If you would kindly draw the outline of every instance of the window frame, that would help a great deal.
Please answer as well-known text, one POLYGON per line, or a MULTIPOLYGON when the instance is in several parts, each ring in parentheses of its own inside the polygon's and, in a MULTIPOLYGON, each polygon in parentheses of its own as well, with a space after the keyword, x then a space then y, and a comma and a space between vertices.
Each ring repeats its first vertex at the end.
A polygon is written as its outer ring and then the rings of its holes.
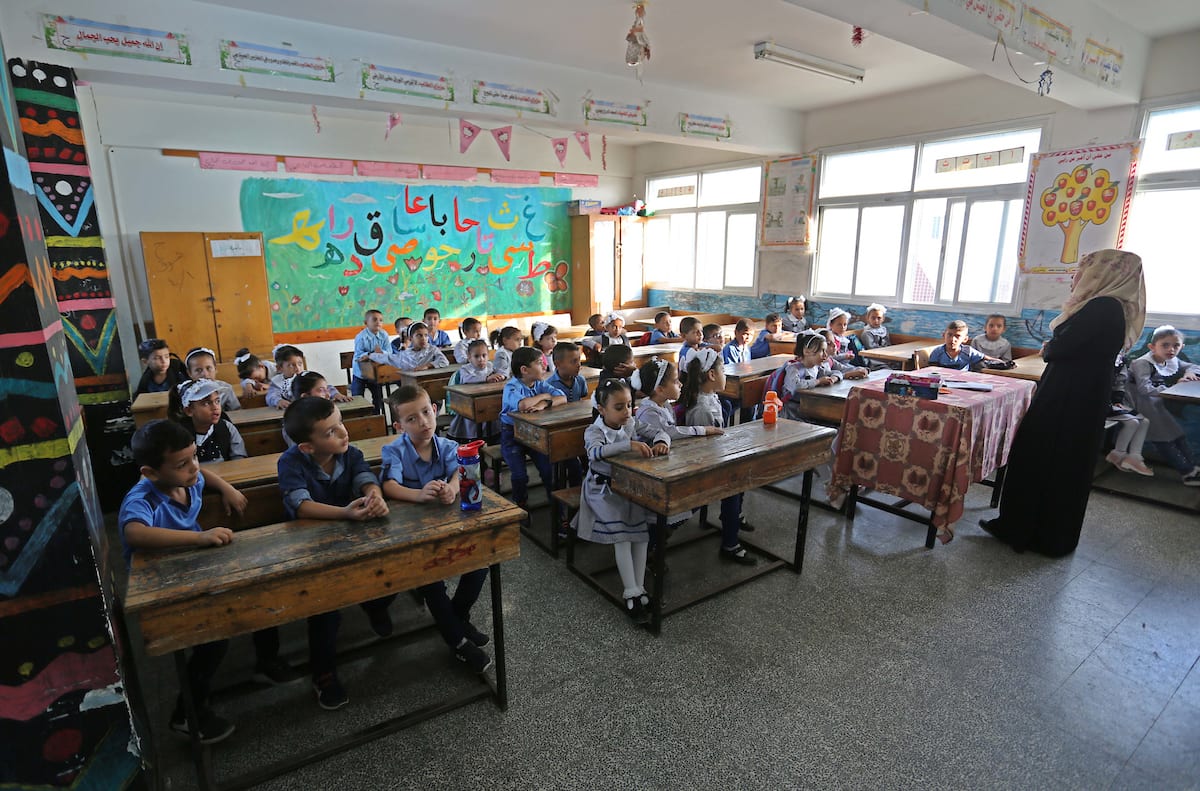
MULTIPOLYGON (((696 263, 699 257, 693 249, 692 286, 680 286, 668 281, 665 287, 671 290, 681 290, 701 293, 730 294, 757 296, 758 290, 761 245, 757 229, 761 220, 763 180, 765 161, 761 159, 731 161, 710 165, 646 173, 644 179, 644 194, 649 198, 651 181, 676 176, 697 174, 696 206, 685 208, 657 210, 651 219, 668 218, 674 215, 693 214, 696 220, 694 244, 699 245, 699 219, 702 212, 725 212, 725 238, 727 246, 729 227, 729 220, 732 215, 753 214, 755 218, 755 235, 751 286, 724 286, 719 289, 703 288, 696 286, 696 263), (759 199, 754 202, 700 206, 700 198, 703 178, 706 174, 745 169, 752 167, 759 167, 759 199)), ((722 283, 726 281, 728 264, 727 247, 723 257, 722 283)), ((653 202, 646 200, 650 208, 654 208, 653 202)), ((650 284, 644 283, 647 290, 650 284)))
MULTIPOLYGON (((1007 302, 940 301, 937 296, 944 273, 940 271, 935 290, 935 302, 915 303, 904 300, 915 202, 926 199, 964 200, 968 206, 978 201, 1025 200, 1028 179, 1008 184, 923 190, 917 191, 915 187, 924 144, 969 137, 1040 128, 1039 151, 1045 149, 1052 130, 1052 117, 1047 114, 999 122, 821 148, 817 151, 818 167, 822 171, 827 156, 883 148, 892 148, 910 145, 914 147, 908 191, 901 193, 880 193, 838 196, 814 201, 814 211, 817 221, 811 268, 809 292, 813 297, 844 302, 857 302, 874 299, 888 299, 891 307, 921 311, 940 310, 965 310, 971 312, 1017 311, 1022 298, 1019 269, 1015 274, 1011 300, 1007 302), (837 208, 858 207, 863 207, 898 204, 905 206, 905 220, 893 296, 818 291, 818 280, 822 210, 828 206, 837 208)), ((965 244, 969 227, 967 213, 960 245, 965 244)), ((955 286, 956 298, 961 284, 961 268, 955 286)), ((857 239, 855 272, 850 281, 852 290, 857 269, 857 239)), ((815 183, 819 186, 822 173, 818 172, 815 183)), ((943 239, 942 252, 944 262, 946 245, 943 239)))

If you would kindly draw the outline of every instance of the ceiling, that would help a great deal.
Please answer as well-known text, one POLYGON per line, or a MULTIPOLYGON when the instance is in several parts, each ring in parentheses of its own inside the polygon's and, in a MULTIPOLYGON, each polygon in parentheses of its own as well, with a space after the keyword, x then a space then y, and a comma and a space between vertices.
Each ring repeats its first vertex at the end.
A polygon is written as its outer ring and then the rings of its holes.
POLYGON ((1106 10, 1120 21, 1152 38, 1174 33, 1191 31, 1200 28, 1200 2, 1196 0, 1138 0, 1134 2, 1130 0, 1092 0, 1094 4, 1106 10))
MULTIPOLYGON (((860 49, 851 45, 851 26, 781 0, 649 0, 645 23, 653 54, 641 77, 648 83, 747 97, 789 109, 808 110, 964 78, 975 72, 938 56, 869 33, 860 49), (866 69, 864 84, 852 85, 778 64, 754 61, 753 44, 765 40, 866 69)), ((638 78, 623 62, 626 32, 634 18, 629 0, 504 0, 492 3, 468 0, 337 0, 207 0, 212 3, 285 18, 361 30, 589 70, 638 78)))

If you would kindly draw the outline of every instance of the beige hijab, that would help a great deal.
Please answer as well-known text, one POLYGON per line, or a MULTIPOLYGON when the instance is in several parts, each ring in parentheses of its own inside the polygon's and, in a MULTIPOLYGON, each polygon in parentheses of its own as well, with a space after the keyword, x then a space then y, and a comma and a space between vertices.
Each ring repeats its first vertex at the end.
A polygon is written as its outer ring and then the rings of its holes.
POLYGON ((1129 350, 1142 334, 1145 322, 1146 302, 1146 293, 1140 256, 1133 253, 1112 249, 1106 249, 1087 254, 1082 259, 1079 265, 1079 279, 1064 305, 1063 310, 1049 325, 1052 329, 1063 323, 1083 308, 1088 301, 1098 297, 1113 297, 1121 303, 1125 321, 1125 339, 1123 349, 1129 350))

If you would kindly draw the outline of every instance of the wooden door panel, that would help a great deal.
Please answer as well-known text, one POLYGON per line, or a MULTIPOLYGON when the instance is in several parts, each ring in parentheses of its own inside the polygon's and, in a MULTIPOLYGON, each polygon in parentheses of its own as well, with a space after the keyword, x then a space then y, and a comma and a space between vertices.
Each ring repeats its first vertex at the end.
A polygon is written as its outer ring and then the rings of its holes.
POLYGON ((142 232, 140 236, 156 334, 168 343, 172 351, 182 358, 188 349, 199 346, 217 349, 217 336, 210 299, 211 291, 203 235, 197 232, 142 232))
POLYGON ((274 346, 269 295, 263 255, 231 256, 214 256, 213 241, 232 240, 256 240, 258 250, 262 251, 262 238, 260 233, 204 233, 204 249, 208 257, 208 268, 212 291, 217 340, 217 350, 221 361, 232 361, 239 348, 245 347, 261 355, 274 346))

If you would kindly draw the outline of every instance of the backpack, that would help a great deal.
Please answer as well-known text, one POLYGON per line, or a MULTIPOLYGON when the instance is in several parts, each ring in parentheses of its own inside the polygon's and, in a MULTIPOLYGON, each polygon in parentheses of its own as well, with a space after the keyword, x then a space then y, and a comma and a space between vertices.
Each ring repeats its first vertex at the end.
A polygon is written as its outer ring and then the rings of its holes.
POLYGON ((789 367, 800 362, 799 358, 795 358, 781 366, 768 377, 764 386, 764 392, 762 405, 765 406, 766 402, 766 393, 774 391, 781 401, 786 405, 791 399, 791 395, 783 391, 783 386, 789 367))
POLYGON ((646 331, 629 345, 634 346, 643 346, 650 345, 650 340, 652 335, 652 331, 646 331))

